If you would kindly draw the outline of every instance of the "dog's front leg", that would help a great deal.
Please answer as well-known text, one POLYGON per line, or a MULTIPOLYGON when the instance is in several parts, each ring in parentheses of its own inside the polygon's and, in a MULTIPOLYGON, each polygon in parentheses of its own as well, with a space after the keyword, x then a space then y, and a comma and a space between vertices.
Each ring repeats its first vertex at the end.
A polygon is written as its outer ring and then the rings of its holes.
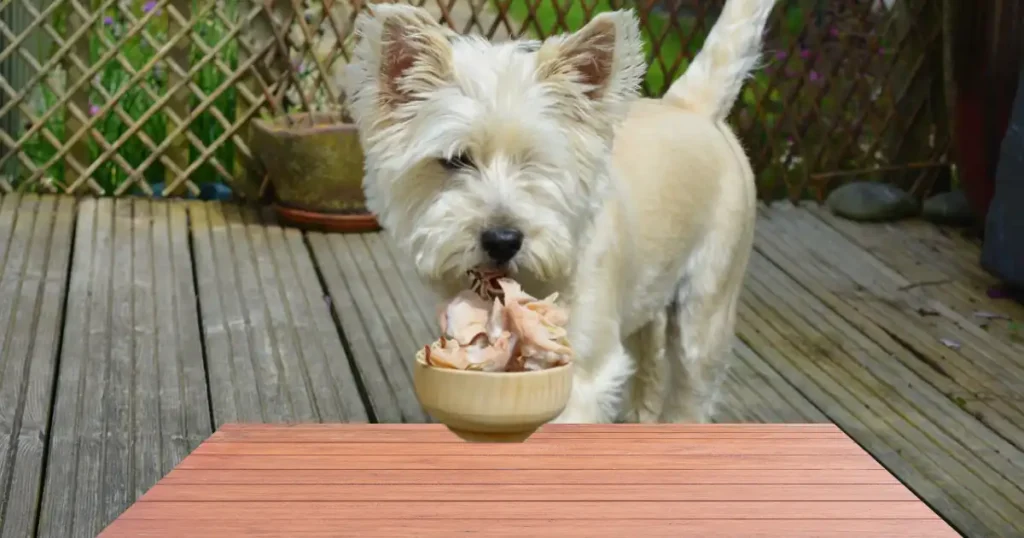
POLYGON ((608 423, 615 422, 621 413, 623 398, 626 387, 636 368, 631 357, 620 344, 598 356, 590 355, 598 361, 590 361, 585 370, 577 363, 574 376, 572 393, 565 409, 560 416, 553 421, 557 423, 608 423))
POLYGON ((618 302, 611 290, 617 289, 607 280, 612 275, 607 271, 596 272, 583 281, 591 284, 585 289, 578 290, 571 312, 569 335, 574 351, 574 376, 572 393, 564 412, 554 421, 560 423, 608 423, 616 421, 622 412, 623 401, 628 385, 636 370, 635 360, 625 349, 621 338, 618 302))

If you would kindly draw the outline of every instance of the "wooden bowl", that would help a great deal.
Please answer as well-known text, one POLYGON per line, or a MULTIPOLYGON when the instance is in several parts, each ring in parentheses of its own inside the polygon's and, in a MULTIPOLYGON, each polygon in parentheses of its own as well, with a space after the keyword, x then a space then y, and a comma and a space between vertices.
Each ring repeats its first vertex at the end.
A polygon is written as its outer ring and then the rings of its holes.
POLYGON ((565 408, 572 389, 573 373, 572 364, 540 371, 524 372, 491 372, 469 371, 435 367, 425 364, 422 349, 417 355, 414 367, 414 387, 420 404, 433 418, 442 423, 462 439, 472 442, 522 442, 535 432, 537 428, 557 417, 565 408))

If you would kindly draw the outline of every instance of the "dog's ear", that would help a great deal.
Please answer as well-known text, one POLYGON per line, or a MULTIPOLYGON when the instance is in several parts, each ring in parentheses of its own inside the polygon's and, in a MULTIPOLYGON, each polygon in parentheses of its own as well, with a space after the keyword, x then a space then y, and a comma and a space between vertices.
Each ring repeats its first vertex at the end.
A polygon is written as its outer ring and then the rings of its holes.
POLYGON ((361 75, 350 81, 349 96, 350 100, 365 92, 367 84, 374 87, 379 106, 392 107, 417 99, 417 95, 440 86, 451 76, 451 46, 448 32, 423 9, 403 4, 378 4, 370 7, 356 18, 355 31, 360 40, 354 51, 350 66, 361 75))
POLYGON ((630 10, 600 13, 581 29, 573 34, 549 39, 543 44, 538 52, 538 68, 541 78, 567 78, 574 83, 582 85, 583 94, 590 99, 620 101, 636 95, 646 68, 642 40, 637 19, 630 10))

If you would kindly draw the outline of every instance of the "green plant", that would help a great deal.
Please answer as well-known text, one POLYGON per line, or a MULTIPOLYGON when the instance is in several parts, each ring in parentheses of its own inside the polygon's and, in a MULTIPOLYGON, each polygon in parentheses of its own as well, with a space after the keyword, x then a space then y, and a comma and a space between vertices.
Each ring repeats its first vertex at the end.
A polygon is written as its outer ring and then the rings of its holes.
MULTIPOLYGON (((116 152, 128 167, 135 169, 151 156, 153 147, 158 146, 177 126, 164 111, 147 115, 151 108, 164 97, 175 76, 166 56, 147 68, 159 49, 165 46, 169 38, 166 14, 156 14, 143 31, 130 37, 115 58, 105 62, 87 87, 88 109, 82 112, 90 117, 100 113, 110 97, 116 95, 129 84, 134 72, 143 72, 142 79, 124 91, 117 104, 95 121, 94 130, 109 144, 113 144, 135 125, 142 121, 140 131, 129 138, 116 152)), ((83 63, 92 66, 123 36, 133 31, 137 19, 157 6, 150 0, 144 3, 134 2, 129 8, 134 18, 125 17, 116 10, 109 11, 88 31, 88 58, 82 58, 83 63)), ((213 105, 190 122, 188 130, 203 147, 208 147, 225 132, 224 123, 232 124, 236 116, 237 89, 230 87, 215 99, 213 105)), ((217 55, 224 69, 209 61, 193 75, 192 81, 206 98, 227 82, 231 72, 238 67, 238 43, 233 39, 217 55)), ((210 49, 226 37, 229 29, 219 17, 209 16, 193 21, 187 39, 200 41, 210 49)), ((111 158, 96 168, 93 178, 109 194, 129 179, 129 172, 111 158)), ((58 151, 41 133, 35 133, 25 142, 24 153, 38 166, 44 166, 58 151)), ((59 94, 70 81, 57 81, 52 84, 40 85, 37 116, 60 104, 59 94)), ((61 142, 69 135, 69 111, 64 110, 50 117, 45 128, 61 142)), ((143 171, 144 180, 160 191, 166 178, 165 164, 156 160, 143 171)), ((189 177, 197 184, 221 182, 223 178, 211 164, 203 163, 189 177)), ((235 157, 235 148, 230 139, 215 150, 214 157, 225 169, 231 170, 235 157)), ((59 187, 66 187, 66 167, 61 159, 43 176, 59 187)), ((81 164, 88 168, 105 150, 104 144, 86 136, 89 160, 81 164)), ((203 49, 189 40, 188 63, 181 69, 186 72, 204 57, 203 49)), ((188 112, 201 103, 201 97, 184 87, 178 92, 188 92, 188 110, 175 111, 181 121, 187 120, 188 112)), ((237 1, 225 2, 222 12, 229 22, 238 17, 237 1)), ((58 10, 52 22, 59 32, 66 28, 68 20, 63 10, 58 10)), ((189 142, 188 161, 182 168, 200 158, 200 150, 189 142)), ((37 190, 37 186, 25 184, 26 172, 15 179, 15 185, 23 189, 37 190)), ((199 1, 194 1, 193 11, 199 12, 199 1)))
MULTIPOLYGON (((771 198, 787 195, 790 178, 804 178, 820 170, 870 169, 887 163, 881 143, 887 128, 882 120, 894 107, 890 76, 894 60, 888 22, 846 3, 819 3, 815 12, 806 12, 804 2, 788 1, 778 3, 777 15, 766 36, 765 53, 761 68, 754 72, 733 111, 732 122, 758 169, 758 182, 764 196, 771 198)), ((714 21, 714 2, 703 0, 704 17, 659 12, 640 5, 631 6, 644 12, 642 30, 648 53, 647 94, 660 96, 699 50, 714 21)), ((523 30, 534 37, 580 29, 591 16, 611 9, 610 0, 493 0, 499 9, 507 5, 509 15, 524 26, 523 30)), ((813 189, 804 184, 797 196, 814 196, 813 189)))

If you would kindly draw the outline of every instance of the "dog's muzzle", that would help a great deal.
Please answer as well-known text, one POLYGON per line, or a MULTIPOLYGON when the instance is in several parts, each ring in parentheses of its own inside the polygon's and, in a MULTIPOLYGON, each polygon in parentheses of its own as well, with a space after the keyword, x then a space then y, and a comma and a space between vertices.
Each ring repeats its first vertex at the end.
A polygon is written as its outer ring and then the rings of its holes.
POLYGON ((481 246, 491 260, 497 265, 503 265, 509 262, 520 250, 523 242, 523 235, 521 231, 513 228, 493 228, 483 231, 480 237, 481 246))

